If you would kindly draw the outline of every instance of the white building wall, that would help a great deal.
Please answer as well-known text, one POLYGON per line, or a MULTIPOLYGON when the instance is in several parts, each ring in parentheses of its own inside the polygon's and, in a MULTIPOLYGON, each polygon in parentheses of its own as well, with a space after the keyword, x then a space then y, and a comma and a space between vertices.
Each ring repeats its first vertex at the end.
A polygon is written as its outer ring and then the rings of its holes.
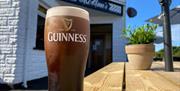
POLYGON ((33 50, 33 47, 35 47, 36 32, 37 22, 37 12, 39 1, 37 0, 0 0, 0 83, 6 83, 13 84, 23 82, 34 79, 44 77, 42 76, 47 76, 47 70, 45 60, 44 51, 33 50))
MULTIPOLYGON (((21 49, 20 52, 22 52, 24 56, 23 57, 23 62, 19 62, 18 65, 21 65, 21 68, 18 68, 20 69, 16 71, 21 71, 15 74, 20 76, 16 78, 18 82, 24 82, 24 86, 28 85, 25 83, 30 80, 41 78, 47 76, 47 69, 45 57, 45 52, 41 50, 32 49, 35 47, 36 38, 37 24, 38 6, 40 3, 46 6, 46 8, 53 5, 57 6, 59 4, 54 0, 48 2, 50 3, 43 3, 46 1, 40 0, 24 0, 20 1, 22 2, 20 6, 23 8, 20 11, 20 30, 23 30, 23 32, 21 32, 18 34, 16 34, 22 38, 17 39, 21 42, 17 42, 24 46, 19 49, 21 49)), ((16 54, 20 54, 22 53, 18 53, 16 54)))
POLYGON ((20 0, 0 0, 0 83, 9 83, 9 84, 21 82, 22 81, 22 77, 23 69, 22 71, 23 61, 23 52, 24 45, 23 41, 24 35, 22 35, 24 32, 24 30, 21 30, 20 26, 19 28, 20 22, 20 16, 21 2, 20 0))
POLYGON ((28 23, 27 27, 28 26, 27 30, 28 30, 27 34, 27 38, 26 45, 27 43, 26 50, 26 55, 25 53, 26 57, 25 59, 26 63, 25 80, 31 80, 41 78, 45 76, 47 76, 47 68, 46 64, 45 55, 44 51, 32 49, 35 47, 36 39, 37 23, 38 8, 39 2, 38 0, 30 0, 29 3, 30 8, 28 9, 29 15, 28 19, 28 23))
POLYGON ((124 28, 124 24, 123 17, 119 18, 118 18, 114 20, 113 25, 113 61, 116 62, 122 62, 126 61, 126 56, 125 51, 124 47, 125 49, 125 45, 127 42, 122 36, 122 31, 124 28))

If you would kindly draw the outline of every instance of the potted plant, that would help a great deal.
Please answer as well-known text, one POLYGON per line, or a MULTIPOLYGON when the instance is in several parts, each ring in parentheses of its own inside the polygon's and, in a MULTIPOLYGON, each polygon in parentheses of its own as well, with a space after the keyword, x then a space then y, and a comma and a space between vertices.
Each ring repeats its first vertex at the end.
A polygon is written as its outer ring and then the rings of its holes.
POLYGON ((139 70, 148 69, 150 68, 153 60, 153 57, 155 53, 155 46, 153 45, 153 41, 154 43, 156 37, 155 32, 155 31, 157 27, 157 25, 151 24, 145 24, 145 25, 132 29, 130 28, 132 27, 128 27, 128 28, 123 30, 123 36, 128 39, 128 43, 125 47, 125 51, 127 55, 128 59, 127 68, 130 69, 135 69, 139 70))

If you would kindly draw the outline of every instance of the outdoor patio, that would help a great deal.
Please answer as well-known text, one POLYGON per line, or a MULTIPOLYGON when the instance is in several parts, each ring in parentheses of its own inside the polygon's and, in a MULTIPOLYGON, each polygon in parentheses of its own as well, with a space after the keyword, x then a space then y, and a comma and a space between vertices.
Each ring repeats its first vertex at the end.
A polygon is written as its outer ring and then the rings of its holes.
MULTIPOLYGON (((179 91, 180 89, 180 62, 174 62, 174 72, 165 72, 164 69, 164 62, 163 62, 157 61, 159 62, 153 62, 153 63, 150 70, 128 70, 126 64, 127 63, 119 62, 114 62, 97 71, 90 75, 86 77, 85 76, 84 87, 84 91, 179 91)), ((13 91, 38 91, 36 90, 10 90, 13 91)), ((37 90, 40 91, 48 91, 46 90, 37 90)))

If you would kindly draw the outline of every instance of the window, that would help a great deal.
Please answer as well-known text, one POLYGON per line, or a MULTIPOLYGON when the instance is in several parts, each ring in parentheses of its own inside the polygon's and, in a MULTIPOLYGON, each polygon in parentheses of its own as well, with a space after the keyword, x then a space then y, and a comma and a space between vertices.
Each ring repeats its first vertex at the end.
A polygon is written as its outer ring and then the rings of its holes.
POLYGON ((35 48, 34 49, 40 50, 44 50, 44 33, 45 19, 45 15, 47 11, 47 9, 40 5, 39 5, 38 9, 37 24, 36 40, 35 48))

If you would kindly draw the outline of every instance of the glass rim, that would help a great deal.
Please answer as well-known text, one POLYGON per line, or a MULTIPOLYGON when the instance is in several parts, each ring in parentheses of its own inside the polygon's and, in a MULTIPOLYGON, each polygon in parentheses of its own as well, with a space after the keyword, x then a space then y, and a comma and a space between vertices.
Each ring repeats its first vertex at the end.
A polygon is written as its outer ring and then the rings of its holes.
POLYGON ((56 16, 72 16, 79 17, 89 20, 89 14, 87 10, 77 7, 69 6, 55 6, 57 7, 53 7, 47 10, 46 18, 56 16))

